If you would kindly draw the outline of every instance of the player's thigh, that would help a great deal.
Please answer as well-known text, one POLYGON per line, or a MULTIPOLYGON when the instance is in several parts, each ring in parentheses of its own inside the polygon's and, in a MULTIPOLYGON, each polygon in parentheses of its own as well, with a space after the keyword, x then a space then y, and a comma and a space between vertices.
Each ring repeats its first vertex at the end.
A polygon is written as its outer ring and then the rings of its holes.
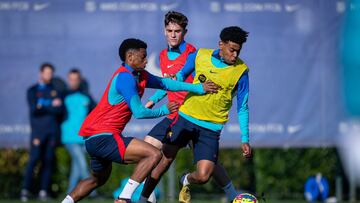
POLYGON ((198 131, 198 136, 193 139, 193 149, 194 161, 197 162, 201 160, 207 160, 212 162, 216 164, 218 160, 219 148, 219 143, 220 133, 215 131, 210 130, 203 128, 199 128, 198 131))
POLYGON ((166 142, 165 143, 170 145, 174 145, 178 147, 178 148, 182 148, 186 146, 193 137, 197 136, 196 129, 196 125, 182 117, 183 116, 179 116, 178 121, 174 122, 167 136, 166 142))
POLYGON ((167 143, 163 144, 162 150, 163 152, 163 156, 167 159, 172 159, 172 160, 176 157, 177 153, 181 147, 177 146, 178 145, 166 144, 167 143))
POLYGON ((85 141, 85 146, 87 151, 90 156, 90 165, 91 169, 95 172, 100 172, 105 170, 114 162, 121 164, 123 164, 123 155, 125 151, 127 144, 127 140, 123 140, 119 135, 113 136, 115 135, 104 135, 100 136, 94 137, 85 141))
POLYGON ((134 138, 128 145, 125 152, 124 159, 125 163, 136 163, 140 161, 142 159, 149 157, 161 157, 161 153, 159 149, 158 149, 152 145, 144 141, 134 138))
POLYGON ((158 149, 160 150, 162 147, 163 143, 159 140, 149 135, 147 135, 146 137, 145 135, 144 141, 152 145, 158 149))

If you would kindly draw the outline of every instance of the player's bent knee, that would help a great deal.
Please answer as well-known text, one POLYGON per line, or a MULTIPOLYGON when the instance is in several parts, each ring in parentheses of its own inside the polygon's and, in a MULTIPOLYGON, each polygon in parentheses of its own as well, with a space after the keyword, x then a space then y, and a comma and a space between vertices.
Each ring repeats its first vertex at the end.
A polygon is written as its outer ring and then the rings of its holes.
POLYGON ((200 176, 198 180, 201 184, 204 184, 208 182, 209 178, 209 176, 200 176))
POLYGON ((91 177, 86 180, 95 188, 99 187, 105 184, 107 180, 105 178, 99 177, 91 177))
POLYGON ((196 179, 202 184, 203 184, 209 181, 210 175, 209 173, 204 172, 200 172, 198 173, 197 174, 196 179))
POLYGON ((151 156, 152 161, 155 166, 160 161, 162 157, 162 153, 158 150, 153 150, 153 151, 150 156, 151 156))

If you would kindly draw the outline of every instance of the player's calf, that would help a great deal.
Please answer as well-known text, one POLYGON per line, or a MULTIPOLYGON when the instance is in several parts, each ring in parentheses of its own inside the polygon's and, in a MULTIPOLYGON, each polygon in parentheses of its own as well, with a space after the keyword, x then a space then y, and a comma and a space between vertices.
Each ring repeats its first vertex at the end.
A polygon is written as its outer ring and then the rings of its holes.
POLYGON ((130 200, 133 193, 142 181, 149 175, 151 171, 158 163, 162 157, 162 153, 155 147, 141 140, 133 139, 128 146, 124 158, 126 163, 138 163, 134 171, 118 198, 118 199, 123 200, 130 200))
POLYGON ((74 203, 79 201, 88 195, 95 189, 105 184, 109 177, 111 172, 112 167, 110 163, 105 169, 98 172, 92 172, 91 176, 79 182, 72 192, 68 195, 66 197, 62 202, 63 203, 74 203))

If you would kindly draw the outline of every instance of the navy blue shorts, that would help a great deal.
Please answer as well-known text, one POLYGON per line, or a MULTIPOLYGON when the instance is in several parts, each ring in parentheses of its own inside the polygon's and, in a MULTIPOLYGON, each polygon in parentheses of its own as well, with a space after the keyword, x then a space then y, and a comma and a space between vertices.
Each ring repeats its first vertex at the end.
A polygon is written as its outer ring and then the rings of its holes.
POLYGON ((90 165, 91 169, 95 172, 100 172, 106 169, 114 162, 121 164, 124 164, 124 155, 127 147, 133 138, 134 137, 125 137, 121 135, 106 134, 102 135, 98 135, 93 137, 88 138, 85 142, 85 146, 87 151, 90 156, 90 165))
POLYGON ((163 144, 166 140, 166 136, 170 130, 170 126, 173 122, 173 120, 166 117, 165 118, 155 125, 148 134, 150 136, 162 142, 163 144))
POLYGON ((171 131, 168 136, 167 142, 166 143, 171 145, 175 145, 179 147, 184 147, 188 144, 190 140, 193 142, 193 149, 194 161, 197 162, 201 160, 208 160, 214 162, 216 165, 218 158, 219 144, 220 132, 213 131, 202 127, 195 124, 187 120, 180 115, 175 124, 171 127, 171 131))

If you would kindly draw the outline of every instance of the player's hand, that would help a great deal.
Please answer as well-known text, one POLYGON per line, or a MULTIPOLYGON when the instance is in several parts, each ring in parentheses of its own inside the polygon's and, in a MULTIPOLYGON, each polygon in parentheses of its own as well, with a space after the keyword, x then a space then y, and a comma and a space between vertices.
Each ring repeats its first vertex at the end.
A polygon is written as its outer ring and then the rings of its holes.
POLYGON ((62 105, 62 103, 61 99, 57 98, 55 98, 52 102, 52 106, 54 107, 58 107, 62 105))
POLYGON ((166 74, 165 72, 164 77, 165 78, 169 78, 173 80, 177 80, 177 78, 175 74, 166 74))
POLYGON ((148 101, 145 105, 145 107, 150 109, 154 107, 153 106, 156 104, 154 102, 150 100, 151 101, 148 101))
POLYGON ((250 146, 249 143, 243 143, 241 147, 242 147, 243 155, 245 158, 251 158, 252 156, 252 151, 250 146))
POLYGON ((219 88, 220 90, 220 86, 216 84, 210 80, 205 81, 204 83, 202 83, 204 91, 207 93, 216 93, 219 88))
POLYGON ((169 102, 167 105, 167 107, 170 113, 177 112, 179 108, 179 103, 175 102, 169 102))

